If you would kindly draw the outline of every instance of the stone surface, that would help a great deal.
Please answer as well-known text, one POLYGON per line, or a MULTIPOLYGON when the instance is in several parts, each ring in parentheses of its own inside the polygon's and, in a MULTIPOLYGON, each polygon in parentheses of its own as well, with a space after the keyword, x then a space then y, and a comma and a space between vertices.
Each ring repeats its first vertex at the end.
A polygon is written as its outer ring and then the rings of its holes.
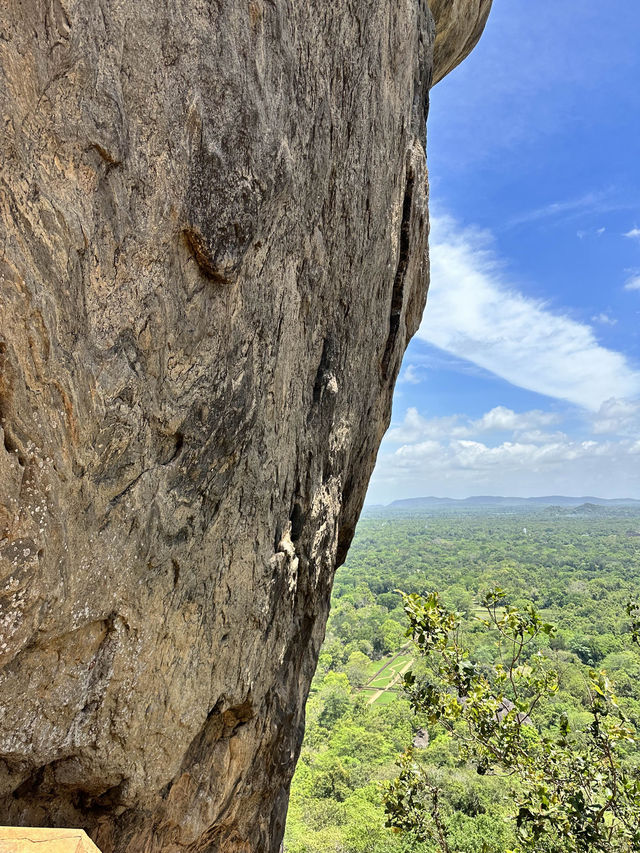
POLYGON ((54 829, 11 827, 0 827, 0 853, 44 853, 100 853, 99 849, 87 836, 83 830, 73 829, 54 829))
POLYGON ((436 22, 436 38, 433 54, 433 84, 438 82, 464 59, 477 44, 486 23, 493 0, 430 0, 430 6, 436 22))
POLYGON ((413 738, 412 745, 415 749, 426 749, 429 745, 429 737, 428 730, 423 728, 418 729, 413 738))
MULTIPOLYGON (((1 173, 0 186, 0 823, 86 827, 104 853, 277 851, 282 836, 290 781, 302 736, 304 703, 324 631, 333 574, 350 543, 382 434, 388 424, 392 390, 404 349, 420 321, 428 282, 425 123, 434 29, 426 0, 336 0, 332 3, 294 3, 289 0, 136 0, 4 0, 0 14, 1 173)), ((448 16, 446 53, 460 57, 471 37, 448 16)))

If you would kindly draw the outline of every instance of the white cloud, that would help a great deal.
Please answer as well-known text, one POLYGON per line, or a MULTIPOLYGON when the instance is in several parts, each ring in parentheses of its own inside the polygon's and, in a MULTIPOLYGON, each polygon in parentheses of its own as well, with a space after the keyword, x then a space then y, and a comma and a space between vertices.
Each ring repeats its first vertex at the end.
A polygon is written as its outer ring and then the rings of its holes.
POLYGON ((561 464, 590 456, 594 457, 606 455, 610 450, 610 445, 606 443, 600 444, 594 441, 568 441, 539 444, 508 441, 493 447, 477 441, 469 440, 454 440, 446 446, 435 441, 428 441, 413 445, 404 445, 397 450, 394 455, 401 464, 421 462, 427 460, 441 467, 462 469, 479 472, 497 468, 504 470, 536 470, 541 466, 561 464))
POLYGON ((605 348, 598 343, 591 328, 553 311, 543 303, 525 296, 508 284, 503 270, 490 246, 489 235, 474 229, 459 229, 451 218, 433 216, 432 221, 431 256, 431 287, 425 317, 417 334, 420 338, 457 356, 466 359, 520 387, 553 397, 570 401, 588 409, 595 410, 609 397, 630 397, 640 392, 640 374, 632 368, 623 354, 605 348))
POLYGON ((599 227, 599 228, 583 230, 579 230, 576 232, 579 239, 582 240, 591 235, 595 235, 597 237, 601 237, 605 233, 606 229, 605 227, 599 227))
POLYGON ((611 398, 603 403, 593 419, 593 431, 597 434, 632 435, 636 436, 640 431, 640 401, 635 400, 611 398))
POLYGON ((464 497, 474 494, 496 494, 522 496, 557 494, 580 495, 594 495, 602 497, 637 497, 640 493, 640 466, 630 463, 630 457, 640 455, 640 441, 632 439, 598 441, 570 439, 562 435, 548 437, 540 433, 537 440, 510 440, 493 446, 481 441, 466 439, 441 440, 431 439, 402 445, 392 452, 381 450, 369 493, 369 500, 387 503, 395 498, 429 495, 464 497))
POLYGON ((480 418, 475 420, 463 415, 454 415, 443 417, 427 418, 420 414, 415 407, 408 408, 402 422, 393 424, 385 436, 385 442, 396 444, 421 442, 426 440, 437 439, 469 438, 479 433, 504 432, 511 432, 520 437, 526 433, 542 435, 548 438, 548 433, 536 433, 539 427, 546 427, 558 422, 559 417, 555 413, 536 410, 517 413, 503 406, 498 406, 486 413, 480 418))
POLYGON ((480 420, 473 422, 478 431, 504 430, 527 430, 543 426, 547 426, 557 422, 558 416, 552 412, 544 412, 540 410, 533 410, 522 413, 517 413, 503 406, 498 406, 487 412, 480 420))
POLYGON ((539 410, 516 412, 504 406, 497 406, 476 419, 460 414, 447 417, 426 418, 415 408, 408 408, 402 421, 390 430, 382 444, 368 499, 386 503, 396 498, 434 494, 461 498, 473 494, 496 494, 522 496, 549 494, 594 495, 604 497, 640 497, 640 466, 634 462, 640 454, 640 400, 611 398, 603 403, 597 413, 583 413, 583 418, 576 423, 576 410, 568 407, 563 411, 546 412, 539 410), (572 436, 562 431, 549 431, 544 428, 556 424, 566 429, 566 423, 573 428, 572 436))
POLYGON ((602 313, 595 315, 591 318, 593 322, 599 323, 605 325, 613 326, 617 324, 617 319, 611 317, 605 313, 602 313))
POLYGON ((466 436, 470 434, 470 427, 460 423, 460 416, 456 415, 429 419, 422 416, 415 407, 410 407, 406 412, 404 419, 401 424, 392 425, 385 437, 386 442, 397 444, 402 443, 411 443, 433 438, 437 439, 466 436))
POLYGON ((640 228, 636 227, 635 227, 630 230, 631 231, 626 232, 623 236, 628 238, 635 239, 640 239, 640 228))
POLYGON ((624 286, 624 289, 630 291, 635 291, 640 290, 640 274, 633 274, 627 281, 624 286))
MULTIPOLYGON (((553 217, 561 217, 570 214, 574 214, 595 209, 600 209, 607 198, 608 193, 599 192, 597 193, 591 192, 582 196, 560 202, 553 202, 541 207, 523 213, 509 220, 508 226, 514 226, 537 221, 553 217)), ((579 231, 577 235, 581 238, 587 235, 587 231, 579 231)))
POLYGON ((398 383, 419 384, 423 381, 423 376, 419 367, 414 364, 408 364, 404 369, 398 379, 398 383))
POLYGON ((517 433, 518 440, 525 443, 546 444, 568 441, 568 437, 565 432, 560 431, 550 432, 538 429, 522 430, 517 433))

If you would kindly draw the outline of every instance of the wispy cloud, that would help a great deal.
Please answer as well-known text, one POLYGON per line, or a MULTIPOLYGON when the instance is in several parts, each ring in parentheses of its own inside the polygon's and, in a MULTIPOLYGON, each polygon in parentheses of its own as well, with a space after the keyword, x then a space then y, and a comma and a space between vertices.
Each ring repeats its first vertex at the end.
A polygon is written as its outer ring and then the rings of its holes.
POLYGON ((581 229, 576 232, 577 236, 581 241, 591 236, 600 237, 605 233, 606 229, 605 227, 597 227, 599 228, 587 229, 581 229))
POLYGON ((625 282, 624 289, 628 291, 636 291, 640 290, 640 274, 634 274, 625 282))
POLYGON ((522 295, 508 280, 504 268, 492 249, 490 235, 472 228, 460 228, 450 217, 434 216, 432 220, 431 257, 431 288, 425 317, 417 334, 420 338, 457 356, 468 360, 518 386, 552 397, 566 400, 595 411, 609 397, 633 397, 640 392, 640 374, 623 354, 599 345, 591 327, 563 315, 541 302, 522 295))
POLYGON ((601 312, 591 318, 593 322, 609 326, 615 326, 617 323, 617 319, 610 316, 603 312, 601 312))
MULTIPOLYGON (((515 226, 551 218, 564 217, 568 215, 581 214, 586 211, 610 209, 609 192, 600 192, 590 192, 579 197, 559 202, 552 202, 543 206, 523 213, 511 218, 507 223, 507 227, 515 226)), ((578 232, 578 237, 584 237, 587 232, 578 232)))
POLYGON ((418 365, 410 363, 403 370, 398 379, 398 383, 403 383, 416 385, 421 383, 424 378, 424 373, 418 365))
POLYGON ((627 238, 640 240, 640 228, 634 226, 630 231, 626 232, 623 236, 627 238))

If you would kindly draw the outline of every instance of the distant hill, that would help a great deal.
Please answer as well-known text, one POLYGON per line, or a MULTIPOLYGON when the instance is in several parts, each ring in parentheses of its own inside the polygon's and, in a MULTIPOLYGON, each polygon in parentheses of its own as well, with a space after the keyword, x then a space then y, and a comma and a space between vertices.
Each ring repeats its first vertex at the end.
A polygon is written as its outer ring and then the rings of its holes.
POLYGON ((465 506, 540 506, 583 507, 587 505, 596 506, 640 506, 640 500, 629 498, 606 499, 590 496, 573 497, 553 495, 549 496, 522 498, 518 497, 488 496, 474 496, 463 499, 440 498, 431 496, 397 500, 387 505, 387 508, 408 509, 465 506))

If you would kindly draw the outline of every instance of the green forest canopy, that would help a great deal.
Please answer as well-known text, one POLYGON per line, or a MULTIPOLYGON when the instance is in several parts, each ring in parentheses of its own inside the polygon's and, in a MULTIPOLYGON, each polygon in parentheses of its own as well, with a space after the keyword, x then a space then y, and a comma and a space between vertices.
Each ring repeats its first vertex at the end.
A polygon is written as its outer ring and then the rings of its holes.
MULTIPOLYGON (((452 831, 453 849, 459 853, 503 853, 513 842, 513 825, 506 818, 513 792, 507 779, 481 775, 459 756, 455 743, 442 736, 429 738, 427 721, 416 718, 402 694, 399 675, 408 665, 419 674, 421 664, 407 645, 405 616, 397 589, 421 595, 437 589, 446 605, 464 613, 464 641, 477 664, 492 666, 496 650, 477 619, 480 597, 491 587, 507 590, 505 603, 521 607, 532 601, 543 617, 559 627, 554 636, 538 638, 536 648, 551 659, 559 673, 559 689, 545 712, 543 728, 557 725, 563 714, 576 724, 585 718, 589 667, 604 668, 613 680, 624 711, 640 720, 640 657, 632 648, 626 602, 638 596, 640 571, 640 509, 633 507, 600 507, 588 504, 580 507, 487 507, 370 511, 362 517, 347 563, 337 573, 327 634, 307 707, 307 733, 293 784, 285 844, 285 853, 361 853, 432 852, 436 848, 386 830, 379 782, 397 775, 396 757, 424 730, 420 759, 444 785, 443 809, 452 831)), ((627 760, 638 763, 640 757, 631 749, 627 760)))

